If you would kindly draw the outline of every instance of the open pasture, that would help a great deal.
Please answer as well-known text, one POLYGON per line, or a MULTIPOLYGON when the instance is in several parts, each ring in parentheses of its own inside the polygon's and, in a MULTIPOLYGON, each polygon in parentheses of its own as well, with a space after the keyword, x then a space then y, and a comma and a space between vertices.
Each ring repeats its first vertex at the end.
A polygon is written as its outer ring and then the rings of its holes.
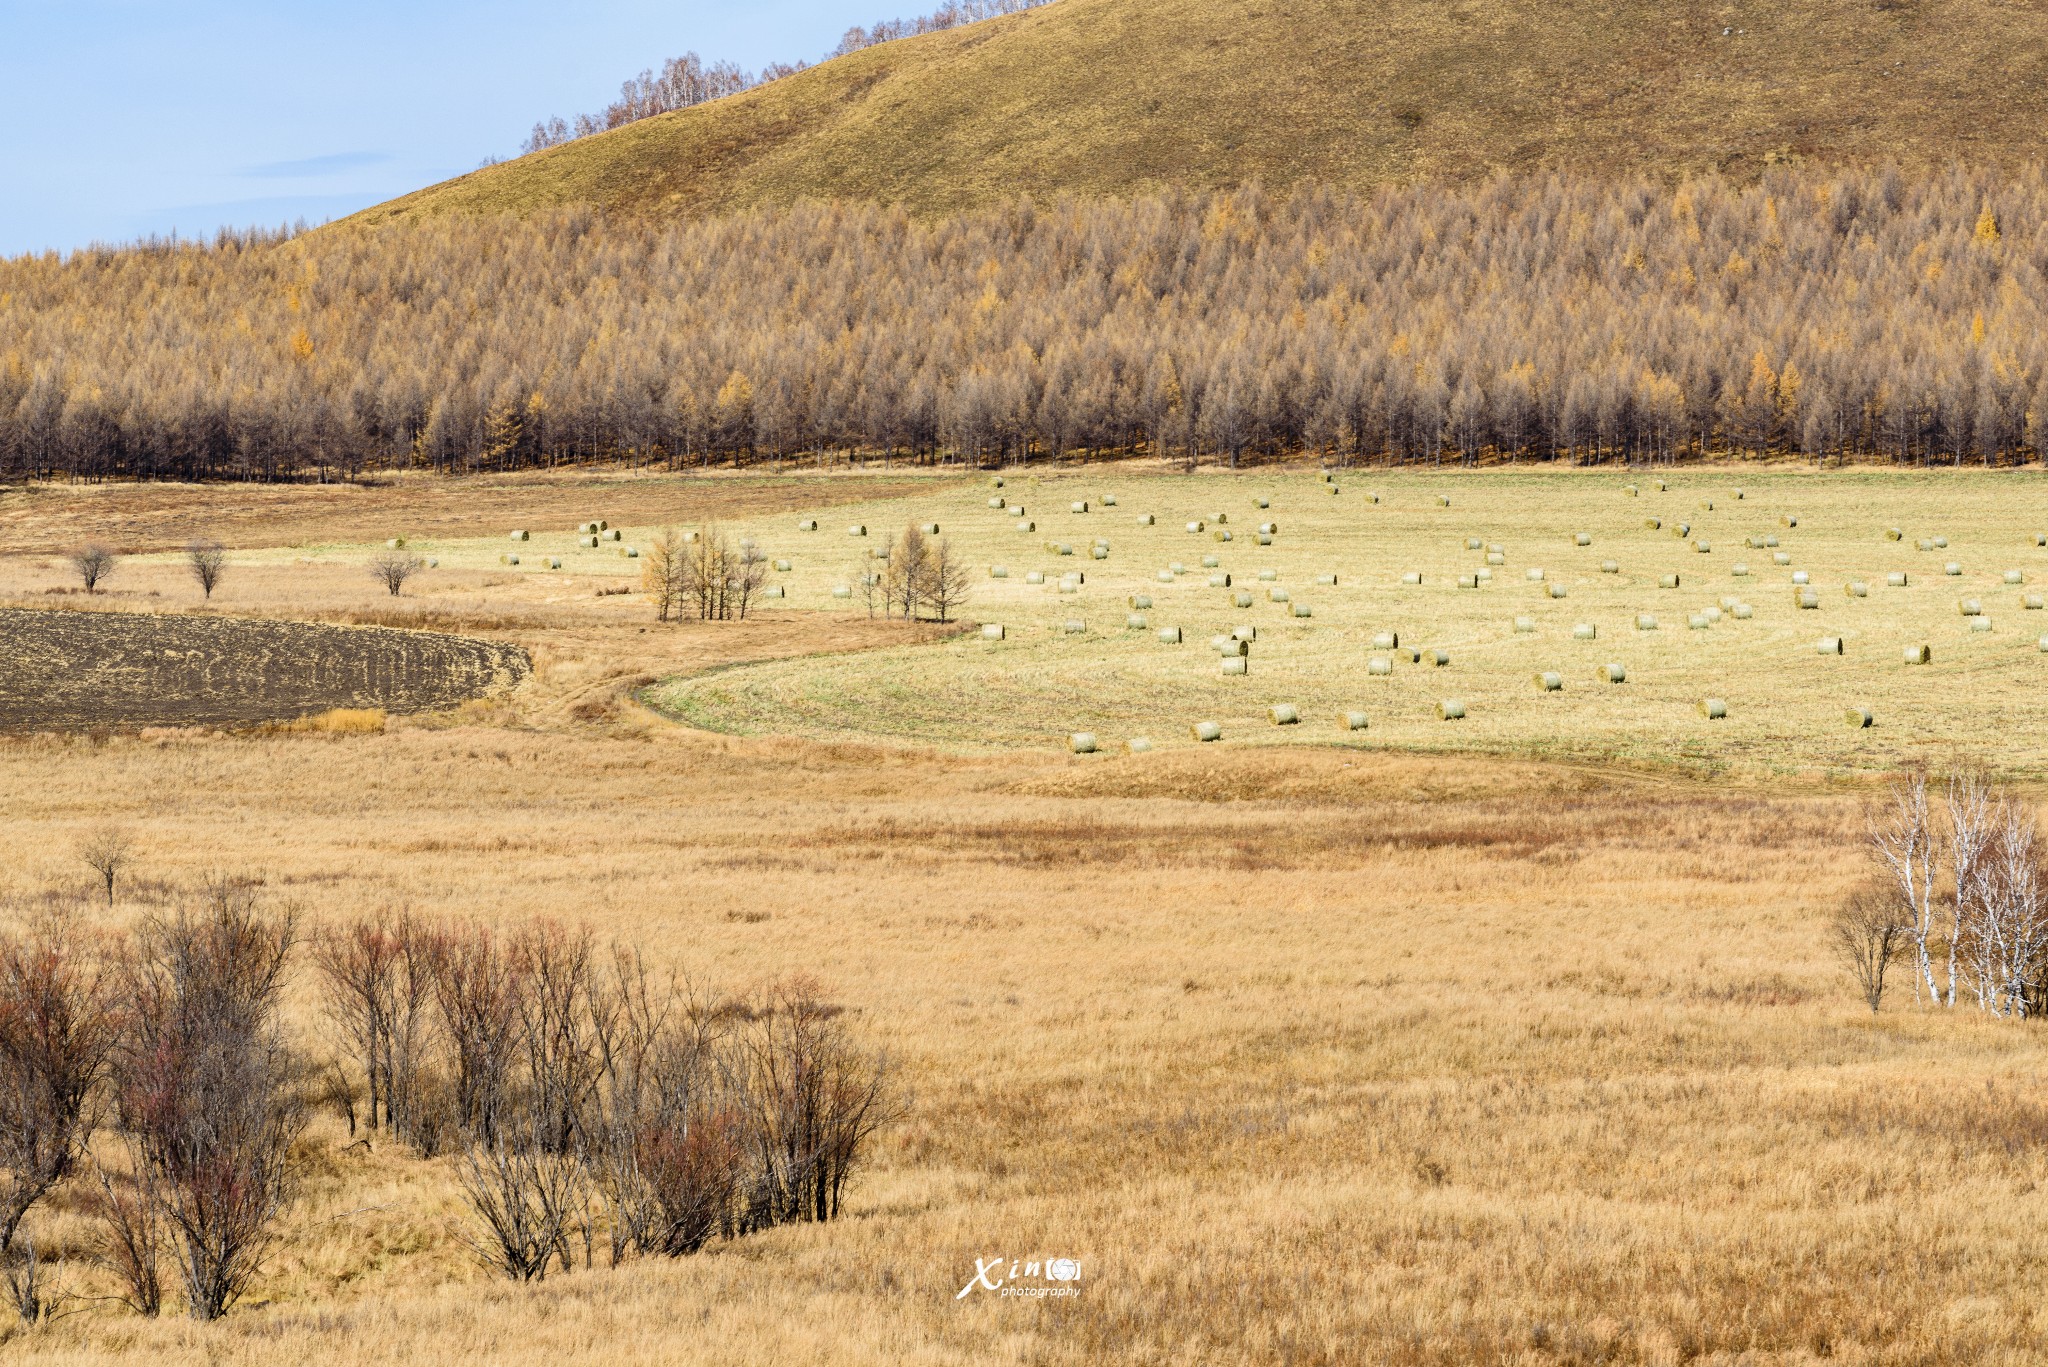
POLYGON ((2016 773, 2041 774, 2044 759, 2030 729, 2048 681, 2048 613, 2032 608, 2048 590, 2048 505, 2035 474, 1682 470, 1659 479, 1620 471, 1395 473, 1354 471, 1179 477, 1110 471, 1052 478, 1020 477, 841 507, 804 532, 795 518, 733 525, 792 566, 779 607, 859 612, 858 574, 904 525, 936 523, 975 567, 966 617, 1005 628, 912 649, 779 661, 666 684, 646 696, 694 725, 733 732, 876 737, 947 744, 1063 747, 1071 732, 1093 732, 1105 750, 1142 736, 1159 749, 1189 743, 1192 723, 1217 721, 1226 744, 1303 742, 1785 772, 1869 770, 1965 747, 2016 773), (1245 674, 1225 675, 1210 638, 1253 627, 1245 674), (1300 724, 1272 725, 1273 704, 1294 704, 1300 724), (1443 700, 1463 702, 1463 720, 1439 719, 1443 700), (1702 716, 1708 698, 1726 702, 1725 719, 1702 716), (1851 727, 1850 709, 1868 709, 1873 725, 1851 727), (1365 712, 1366 729, 1341 726, 1348 711, 1365 712), (1908 665, 1907 651, 1925 645, 1930 661, 1908 665))

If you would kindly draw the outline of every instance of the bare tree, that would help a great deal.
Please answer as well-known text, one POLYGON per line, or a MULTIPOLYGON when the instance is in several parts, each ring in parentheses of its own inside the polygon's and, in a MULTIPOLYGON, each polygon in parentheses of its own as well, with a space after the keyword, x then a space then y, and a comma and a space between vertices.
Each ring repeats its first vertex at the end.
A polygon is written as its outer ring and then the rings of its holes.
POLYGON ((217 541, 201 540, 188 544, 186 551, 188 568, 208 601, 223 576, 226 566, 226 550, 217 541))
POLYGON ((434 994, 440 1021, 450 1045, 454 1119, 463 1135, 474 1143, 491 1143, 508 1108, 516 1062, 520 999, 526 990, 521 967, 488 930, 477 926, 461 926, 436 933, 431 942, 430 961, 434 994))
POLYGON ((78 846, 78 857, 98 875, 104 886, 107 903, 111 908, 114 902, 117 878, 132 860, 133 846, 132 836, 120 828, 111 826, 101 828, 85 837, 78 846))
POLYGON ((915 618, 929 595, 930 560, 928 543, 921 529, 914 525, 907 528, 890 548, 884 580, 885 613, 893 606, 906 620, 915 618))
POLYGON ((951 613, 968 597, 972 576, 965 559, 956 552, 949 539, 940 538, 930 550, 925 581, 925 597, 941 623, 948 622, 951 613))
POLYGON ((722 531, 714 525, 699 529, 692 539, 686 538, 690 551, 685 567, 684 592, 700 620, 726 620, 730 615, 729 591, 732 581, 733 558, 730 544, 722 531))
POLYGON ((425 568, 425 562, 419 557, 403 550, 387 550, 374 557, 368 567, 372 577, 384 586, 391 596, 400 596, 406 583, 425 568))
POLYGON ((96 593, 101 582, 110 575, 116 567, 118 558, 113 551, 103 545, 91 544, 73 553, 69 559, 89 595, 96 593))
POLYGON ((729 593, 733 614, 739 621, 746 618, 756 596, 766 581, 768 559, 752 542, 743 542, 730 570, 729 593))
POLYGON ((164 1236, 161 1207, 151 1171, 131 1141, 128 1146, 132 1173, 123 1181, 100 1166, 95 1171, 95 1187, 88 1204, 101 1226, 99 1260, 117 1276, 125 1290, 122 1301, 138 1313, 152 1318, 161 1312, 163 1291, 161 1276, 164 1236))
POLYGON ((40 916, 27 935, 0 938, 0 1171, 0 1261, 22 1320, 36 1323, 46 1310, 40 1264, 31 1241, 18 1248, 16 1237, 28 1212, 77 1166, 93 1127, 91 1102, 116 1038, 115 1013, 105 979, 92 961, 79 923, 61 912, 40 916))
POLYGON ((1889 966, 1904 954, 1911 940, 1910 922, 1895 890, 1888 883, 1873 881, 1854 890, 1834 915, 1830 928, 1834 946, 1855 978, 1873 1014, 1879 1011, 1889 966))
POLYGON ((598 986, 595 939, 587 929, 570 930, 553 923, 542 923, 522 933, 513 943, 513 956, 519 979, 526 988, 514 998, 527 1092, 525 1109, 530 1139, 553 1153, 570 1153, 582 1136, 603 1068, 602 1036, 612 1005, 598 986))
POLYGON ((643 560, 643 586, 656 609, 658 621, 664 622, 681 617, 690 578, 690 549, 679 529, 671 527, 660 532, 643 560))
POLYGON ((440 1144, 423 1093, 433 981, 424 933, 410 914, 384 914, 326 930, 313 941, 313 957, 336 1036, 366 1080, 369 1128, 388 1127, 424 1152, 433 1152, 440 1144))
POLYGON ((585 1216, 589 1202, 588 1174, 578 1155, 552 1153, 512 1132, 466 1150, 460 1166, 460 1183, 479 1230, 462 1237, 483 1262, 517 1281, 542 1281, 551 1262, 558 1259, 565 1271, 573 1266, 569 1240, 571 1232, 585 1216))
POLYGON ((1966 959, 1981 1006, 1994 1014, 2026 1017, 2041 1014, 2044 970, 2048 970, 2048 871, 2044 871, 2037 815, 2030 805, 2008 794, 2000 794, 1991 805, 1987 840, 1979 854, 1965 930, 1966 959))
POLYGON ((1925 770, 1915 769, 1900 775, 1889 787, 1886 798, 1873 806, 1866 818, 1866 846, 1896 892, 1907 913, 1907 933, 1915 954, 1916 998, 1923 987, 1930 1001, 1941 1003, 1933 968, 1932 943, 1936 928, 1940 854, 1932 820, 1928 795, 1929 779, 1925 770))
POLYGON ((1975 765, 1963 765, 1950 775, 1945 791, 1946 846, 1952 882, 1947 933, 1947 975, 1945 1005, 1955 1005, 1959 957, 1963 956, 1966 930, 1981 923, 1985 912, 1984 901, 1988 894, 1986 855, 1996 833, 2000 796, 1988 773, 1975 765))
POLYGON ((297 1175, 292 1149, 305 1124, 305 1106, 296 1084, 299 1068, 282 1036, 278 1005, 297 926, 294 912, 266 913, 250 884, 220 877, 209 884, 200 906, 144 923, 122 985, 129 1021, 114 1067, 116 1116, 148 1176, 147 1192, 177 1252, 177 1264, 192 1316, 208 1321, 224 1314, 247 1288, 297 1175))

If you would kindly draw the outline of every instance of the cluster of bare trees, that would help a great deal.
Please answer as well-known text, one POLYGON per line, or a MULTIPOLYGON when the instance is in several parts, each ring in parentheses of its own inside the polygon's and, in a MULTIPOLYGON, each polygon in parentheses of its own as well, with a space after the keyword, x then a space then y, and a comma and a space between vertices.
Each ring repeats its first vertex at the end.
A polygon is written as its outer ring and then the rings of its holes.
POLYGON ((194 1317, 216 1319, 246 1290, 297 1172, 295 1149, 306 1118, 300 1062, 283 1038, 279 1009, 284 967, 296 935, 291 911, 269 911, 249 884, 221 877, 169 915, 151 916, 125 941, 99 941, 62 911, 45 910, 22 932, 0 936, 0 1169, 0 1261, 14 1305, 27 1323, 44 1318, 56 1300, 46 1260, 23 1230, 26 1216, 60 1184, 90 1167, 85 1201, 99 1219, 102 1261, 120 1276, 126 1301, 145 1315, 160 1311, 168 1261, 194 1317), (96 1153, 92 1141, 104 1120, 112 1132, 96 1153))
POLYGON ((473 1216, 472 1247, 514 1280, 540 1280, 552 1266, 590 1265, 600 1244, 610 1258, 688 1255, 707 1243, 784 1223, 835 1219, 849 1178, 894 1106, 887 1061, 861 1048, 836 1009, 808 979, 785 979, 749 1001, 713 1000, 650 971, 636 953, 602 947, 590 933, 548 925, 501 937, 474 925, 430 924, 402 916, 358 921, 323 938, 316 956, 331 1013, 368 1100, 365 1118, 424 1152, 456 1151, 473 1216))
MULTIPOLYGON (((707 65, 697 53, 691 52, 665 62, 659 74, 649 68, 622 84, 620 98, 595 114, 580 114, 569 120, 558 116, 536 123, 520 150, 525 155, 660 114, 688 108, 748 90, 809 69, 806 61, 772 63, 755 75, 726 60, 707 65)), ((836 58, 895 39, 946 30, 1047 4, 1053 0, 949 0, 932 13, 917 18, 879 21, 871 27, 850 28, 826 59, 836 58)))
POLYGON ((1331 460, 1667 460, 1706 453, 1800 452, 1816 458, 2014 462, 2048 447, 2048 172, 1955 172, 1906 181, 1887 173, 1775 173, 1758 184, 1620 185, 1543 177, 1350 195, 1311 189, 1007 207, 924 222, 874 205, 810 204, 671 225, 573 210, 519 222, 461 219, 283 240, 254 236, 0 261, 0 476, 346 477, 374 463, 466 472, 610 459, 677 465, 772 458, 1002 461, 1140 451, 1192 462, 1314 451, 1331 460))
POLYGON ((883 553, 881 570, 875 569, 873 554, 855 563, 856 582, 861 586, 869 615, 900 616, 910 621, 929 615, 943 624, 967 597, 973 579, 969 567, 946 538, 928 534, 922 526, 912 525, 890 543, 883 553))
POLYGON ((744 538, 735 543, 715 524, 692 532, 670 527, 658 534, 643 558, 643 587, 661 620, 744 620, 765 586, 768 558, 753 541, 744 538))
POLYGON ((1874 1012, 1882 1000, 1887 970, 1895 962, 1909 962, 1917 997, 1946 1008, 1972 996, 1980 1009, 1999 1016, 2032 1017, 2048 1012, 2048 846, 2041 841, 2037 808, 1975 768, 1965 766, 1940 779, 1917 769, 1898 778, 1869 817, 1865 845, 1875 868, 1872 879, 1854 892, 1834 920, 1833 935, 1874 1012))

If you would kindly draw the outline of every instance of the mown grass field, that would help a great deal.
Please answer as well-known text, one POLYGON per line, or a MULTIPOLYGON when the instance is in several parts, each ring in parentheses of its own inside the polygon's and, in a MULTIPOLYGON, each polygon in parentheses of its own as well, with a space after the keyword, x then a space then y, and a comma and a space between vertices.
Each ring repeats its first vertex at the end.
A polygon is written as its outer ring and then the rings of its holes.
MULTIPOLYGON (((243 525, 213 614, 437 625, 528 647, 535 673, 512 697, 355 734, 193 730, 0 738, 0 899, 84 882, 73 842, 111 820, 136 832, 139 866, 99 925, 128 926, 213 869, 255 869, 315 927, 383 906, 478 917, 507 930, 542 918, 584 923, 720 987, 808 970, 899 1063, 911 1108, 850 1194, 848 1219, 521 1287, 494 1280, 464 1248, 454 1163, 358 1146, 331 1114, 307 1136, 305 1182, 250 1300, 214 1327, 118 1309, 75 1198, 33 1217, 78 1313, 7 1342, 22 1360, 49 1364, 333 1362, 1019 1364, 2028 1363, 2048 1353, 2036 1272, 2048 1250, 2040 1027, 1918 1007, 1903 985, 1873 1018, 1825 942, 1826 915, 1858 877, 1861 806, 1887 750, 1971 748, 2038 775, 2032 620, 1999 576, 2033 566, 2034 471, 1996 476, 1679 472, 1668 495, 1626 498, 1621 474, 1345 476, 1333 498, 1311 472, 1170 477, 1121 468, 1004 486, 1041 525, 1028 537, 988 510, 986 482, 942 479, 904 489, 719 493, 719 481, 649 482, 657 514, 710 514, 791 563, 788 598, 749 623, 656 626, 622 557, 573 545, 573 523, 615 510, 537 479, 498 529, 390 523, 325 539, 309 504, 243 525), (833 596, 861 541, 927 519, 1013 577, 978 581, 969 616, 1011 627, 1000 645, 870 621, 833 596), (1316 616, 1232 610, 1203 584, 1157 585, 1159 566, 1212 554, 1278 569, 1316 616), (1525 677, 1586 618, 1602 627, 1590 657, 1628 659, 1641 747, 1575 664, 1562 697, 1538 695, 1525 677), (1446 668, 1397 667, 1362 738, 1336 732, 1326 711, 1366 688, 1350 671, 1383 626, 1453 652, 1446 668), (955 1295, 989 1256, 1079 1258, 1081 1295, 1065 1302, 955 1295), (1963 637, 1945 576, 1850 603, 1842 576, 1959 560, 1998 629, 1963 637), (1730 588, 1741 536, 1773 531, 1822 589, 1822 609, 1794 615, 1783 569, 1730 588), (360 569, 381 533, 407 536, 442 564, 392 601, 360 569), (1149 755, 1072 758, 1063 736, 1085 717, 1134 717, 1161 745, 1149 755), (1815 692, 1826 669, 1859 670, 1880 725, 1851 738, 1815 692), (1196 637, 1172 653, 1120 627, 1128 591, 1148 591, 1196 637), (1247 617, 1262 626, 1249 680, 1221 680, 1205 633, 1247 617), (1603 754, 1543 728, 1578 715, 1633 765, 1540 762, 1511 753, 1603 754), (1493 589, 1456 590, 1466 534, 1506 546, 1493 589), (1274 547, 1221 545, 1180 526, 1221 509, 1238 535, 1276 519, 1274 547), (1936 661, 1880 696, 1896 653, 1886 632, 1930 640, 1936 661), (1689 633, 1681 612, 1739 591, 1758 615, 1689 633), (1703 556, 1639 526, 1646 515, 1691 519, 1715 545, 1703 556), (725 733, 671 723, 632 695, 691 698, 725 733), (1732 716, 1708 730, 1689 707, 1716 660, 1732 716), (1229 739, 1196 747, 1157 717, 1215 713, 1229 739), (1472 707, 1462 731, 1423 715, 1450 677, 1472 707), (1041 541, 1110 539, 1108 562, 1047 557, 1041 541), (1086 568, 1082 594, 1025 587, 1025 571, 1086 568), (1639 597, 1661 617, 1655 645, 1621 629, 1639 597), (1277 730, 1259 712, 1284 693, 1309 721, 1277 730), (1539 600, 1522 573, 1538 564, 1571 593, 1539 600), (518 568, 498 563, 514 525, 534 530, 518 568), (1845 633, 1852 653, 1823 662, 1809 641, 1845 633), (1722 766, 1756 772, 1759 783, 1700 782, 1722 766), (1904 708, 1923 707, 1918 740, 1894 733, 1904 708), (1091 619, 1078 641, 1051 632, 1067 614, 1091 619), (1951 549, 1922 557, 1910 537, 1941 533, 1951 549)), ((43 545, 0 555, 0 597, 70 605, 52 548, 90 536, 101 492, 49 490, 43 545)), ((199 596, 162 548, 124 563, 101 606, 196 613, 199 596)), ((325 1048, 310 973, 291 986, 299 1043, 325 1048)))
POLYGON ((1063 746, 1071 732, 1093 732, 1106 750, 1142 736, 1160 748, 1188 744, 1192 722, 1219 721, 1227 745, 1287 743, 1466 751, 1774 774, 1866 772, 1966 747, 2020 774, 2039 775, 2043 756, 2028 727, 2048 678, 2048 614, 2025 606, 2048 589, 2047 513, 2032 476, 1679 472, 1667 479, 1579 471, 1564 473, 1339 474, 1333 487, 1311 472, 1249 476, 1019 478, 822 512, 816 533, 783 519, 734 525, 790 564, 789 607, 846 612, 832 588, 853 582, 869 549, 909 524, 936 522, 977 570, 965 617, 1006 627, 1000 643, 973 636, 905 651, 774 662, 658 687, 649 700, 696 725, 735 732, 877 737, 954 745, 1063 746), (1224 677, 1210 638, 1255 626, 1246 676, 1224 677), (1793 574, 1808 575, 1820 607, 1795 607, 1793 574), (1036 532, 986 505, 996 495, 1023 507, 1036 532), (1960 599, 1979 599, 1992 630, 1972 632, 1960 599), (1426 654, 1422 664, 1373 642, 1383 632, 1426 654), (1300 725, 1270 725, 1273 703, 1297 705, 1300 725), (1852 731, 1843 720, 1849 707, 1870 708, 1876 725, 1852 731), (1697 706, 1709 696, 1728 702, 1726 720, 1706 721, 1697 706), (1438 720, 1443 699, 1465 702, 1466 720, 1438 720), (1339 728, 1349 710, 1368 714, 1365 732, 1339 728), (1932 662, 1906 665, 1905 648, 1925 644, 1932 662), (1491 581, 1461 589, 1459 578, 1490 567, 1491 581), (1536 688, 1539 672, 1560 674, 1561 692, 1536 688), (1599 676, 1609 662, 1626 667, 1622 685, 1599 676), (1057 584, 1071 570, 1087 578, 1072 594, 1057 584), (1261 522, 1278 526, 1270 547, 1256 544, 1261 522), (1161 644, 1160 627, 1180 627, 1181 644, 1161 644), (1826 637, 1844 642, 1839 657, 1817 652, 1826 637), (1108 540, 1109 559, 1090 559, 1096 537, 1108 540))

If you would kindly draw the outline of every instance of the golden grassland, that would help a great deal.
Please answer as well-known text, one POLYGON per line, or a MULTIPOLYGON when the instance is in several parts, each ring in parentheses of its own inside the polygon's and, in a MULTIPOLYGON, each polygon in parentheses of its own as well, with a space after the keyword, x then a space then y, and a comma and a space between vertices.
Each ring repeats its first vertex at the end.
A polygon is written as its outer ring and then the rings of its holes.
MULTIPOLYGON (((138 832, 143 866, 106 924, 125 924, 211 868, 256 868, 313 923, 392 904, 517 926, 544 917, 586 922, 720 988, 810 970, 901 1063, 911 1104, 837 1225, 783 1229, 684 1261, 581 1272, 529 1288, 494 1282, 460 1246, 454 1168, 379 1146, 366 1155, 330 1117, 308 1137, 309 1180, 250 1303, 216 1326, 142 1321, 100 1302, 8 1346, 45 1362, 1144 1363, 2025 1362, 2048 1351, 2035 1274, 2043 1256, 2042 1042, 2034 1027, 1892 1003, 1873 1019, 1824 947, 1823 918, 1859 872, 1854 845, 1865 781, 1703 784, 1690 772, 1321 744, 1169 747, 1151 755, 1076 759, 1048 747, 717 734, 675 725, 627 695, 655 674, 748 671, 768 657, 901 649, 901 626, 821 613, 861 516, 878 530, 924 513, 968 538, 984 489, 947 485, 837 512, 798 560, 795 608, 744 624, 656 628, 629 598, 595 596, 622 562, 514 574, 490 546, 449 543, 415 599, 383 600, 348 550, 239 555, 215 611, 462 620, 535 649, 536 677, 520 696, 384 727, 0 741, 0 895, 82 882, 72 840, 111 819, 138 832), (1079 1257, 1084 1279, 1073 1301, 955 1298, 981 1256, 1079 1257)), ((1865 555, 1856 499, 1896 488, 1967 564, 1992 566, 2018 515, 1997 480, 1864 482, 1683 471, 1667 501, 1743 484, 1742 524, 1797 502, 1799 554, 1865 555)), ((1511 491, 1540 487, 1587 517, 1623 480, 1346 478, 1335 507, 1378 485, 1408 553, 1459 562, 1465 526, 1491 515, 1515 555, 1483 614, 1522 607, 1521 540, 1546 522, 1511 491)), ((1218 503, 1314 486, 1313 476, 1162 480, 1095 472, 1004 494, 1061 508, 1103 478, 1119 484, 1111 536, 1118 573, 1142 501, 1218 503)), ((169 559, 124 565, 125 604, 175 610, 194 597, 169 559)), ((57 573, 40 554, 0 557, 0 597, 47 601, 57 573)), ((1291 510, 1275 495, 1281 553, 1311 573, 1313 509, 1291 510)), ((44 1216, 45 1247, 79 1254, 89 1234, 74 1204, 44 1216)), ((1619 556, 1627 522, 1597 522, 1591 556, 1619 556)), ((304 1040, 320 1045, 310 982, 293 985, 304 1040)), ((110 1289, 71 1257, 63 1276, 83 1296, 110 1289)), ((941 679, 956 642, 917 648, 941 679)), ((1064 612, 1015 597, 1001 615, 1064 612)))
POLYGON ((1771 9, 1723 4, 1680 10, 1643 0, 1610 4, 1399 1, 1364 9, 1345 0, 1062 0, 1057 6, 868 49, 733 98, 646 120, 427 188, 345 220, 363 226, 447 213, 525 213, 569 203, 688 217, 831 197, 903 204, 921 216, 989 206, 1017 197, 1120 196, 1158 188, 1323 183, 1352 189, 1555 168, 1607 178, 1719 172, 1749 179, 1776 160, 1939 168, 1957 161, 2005 165, 2038 159, 2045 19, 2038 7, 1971 0, 1822 0, 1771 9))

